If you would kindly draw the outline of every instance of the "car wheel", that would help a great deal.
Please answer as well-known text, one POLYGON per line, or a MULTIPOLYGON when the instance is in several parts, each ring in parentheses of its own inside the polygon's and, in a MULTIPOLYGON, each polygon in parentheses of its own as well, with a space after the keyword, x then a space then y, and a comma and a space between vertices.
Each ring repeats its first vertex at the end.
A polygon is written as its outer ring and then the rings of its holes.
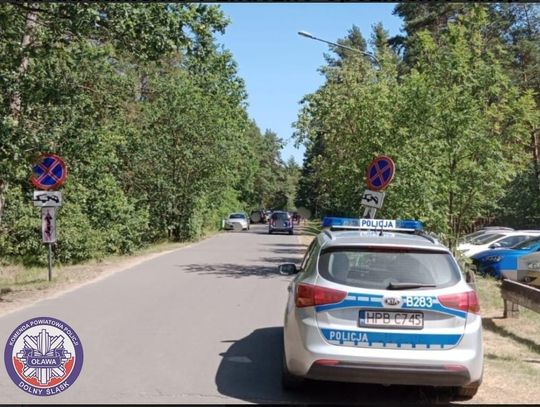
POLYGON ((293 235, 293 230, 290 230, 289 233, 289 235, 293 235))
POLYGON ((465 401, 470 400, 475 396, 477 392, 479 387, 479 383, 476 383, 461 387, 458 387, 455 391, 453 399, 456 401, 465 401))
POLYGON ((495 272, 494 269, 490 267, 491 268, 487 268, 484 273, 483 277, 485 277, 489 276, 493 277, 495 276, 495 272))
POLYGON ((287 367, 285 359, 285 355, 283 352, 282 363, 282 389, 292 391, 300 389, 304 385, 305 379, 290 373, 287 367))
POLYGON ((268 233, 271 234, 274 232, 271 230, 269 230, 268 233))

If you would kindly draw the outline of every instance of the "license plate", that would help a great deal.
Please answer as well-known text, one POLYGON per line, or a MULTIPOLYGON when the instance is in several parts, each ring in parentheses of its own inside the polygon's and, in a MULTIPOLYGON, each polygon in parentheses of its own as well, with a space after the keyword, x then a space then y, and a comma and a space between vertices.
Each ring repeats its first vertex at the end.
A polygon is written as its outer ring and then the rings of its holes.
POLYGON ((420 312, 381 311, 369 310, 361 310, 359 317, 359 326, 364 327, 396 328, 407 329, 423 329, 424 321, 424 315, 420 312))

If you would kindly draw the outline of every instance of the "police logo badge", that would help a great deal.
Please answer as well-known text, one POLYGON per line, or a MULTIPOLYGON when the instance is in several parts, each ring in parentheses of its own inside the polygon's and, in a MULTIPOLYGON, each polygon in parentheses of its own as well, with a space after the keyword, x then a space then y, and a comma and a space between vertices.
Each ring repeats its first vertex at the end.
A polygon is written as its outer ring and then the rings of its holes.
POLYGON ((8 338, 4 354, 5 365, 8 373, 15 384, 22 390, 30 394, 40 396, 48 396, 60 393, 69 388, 76 380, 81 370, 83 362, 83 351, 81 343, 74 330, 67 324, 54 318, 46 317, 37 317, 24 322, 17 327, 8 338))

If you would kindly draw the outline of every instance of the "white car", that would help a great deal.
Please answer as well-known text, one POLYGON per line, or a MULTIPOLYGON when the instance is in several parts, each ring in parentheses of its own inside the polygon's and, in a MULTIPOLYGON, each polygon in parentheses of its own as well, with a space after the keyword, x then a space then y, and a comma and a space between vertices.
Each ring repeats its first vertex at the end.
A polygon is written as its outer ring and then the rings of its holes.
POLYGON ((491 234, 499 232, 513 231, 515 230, 511 228, 501 227, 486 227, 474 232, 465 235, 460 239, 461 243, 469 243, 470 241, 483 235, 491 234))
POLYGON ((241 230, 249 230, 250 227, 248 218, 246 214, 242 212, 236 212, 238 213, 233 213, 229 214, 225 222, 224 228, 227 230, 232 230, 235 228, 235 224, 239 226, 236 227, 243 229, 241 230))
POLYGON ((311 244, 299 270, 292 264, 281 265, 278 270, 283 274, 297 274, 290 286, 284 321, 284 349, 282 382, 285 389, 297 388, 306 379, 368 383, 430 386, 452 388, 455 399, 464 400, 472 398, 476 393, 483 376, 482 324, 476 292, 467 283, 450 251, 433 238, 418 231, 421 223, 413 221, 378 220, 366 219, 325 218, 323 225, 331 227, 317 236, 311 244), (370 230, 342 230, 351 228, 362 229, 364 225, 371 225, 370 230))
POLYGON ((467 243, 459 244, 458 248, 465 256, 470 257, 485 250, 497 248, 508 248, 528 239, 534 236, 540 236, 540 231, 498 231, 494 233, 484 234, 473 239, 467 243))

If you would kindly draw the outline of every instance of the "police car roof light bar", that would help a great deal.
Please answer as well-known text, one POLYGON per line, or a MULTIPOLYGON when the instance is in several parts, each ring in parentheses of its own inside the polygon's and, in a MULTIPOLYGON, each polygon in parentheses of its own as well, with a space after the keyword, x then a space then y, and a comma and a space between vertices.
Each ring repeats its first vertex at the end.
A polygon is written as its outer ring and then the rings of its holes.
POLYGON ((387 231, 418 233, 423 230, 423 225, 421 221, 413 220, 400 220, 378 219, 350 218, 338 217, 323 217, 322 228, 329 228, 332 230, 364 230, 387 231))

